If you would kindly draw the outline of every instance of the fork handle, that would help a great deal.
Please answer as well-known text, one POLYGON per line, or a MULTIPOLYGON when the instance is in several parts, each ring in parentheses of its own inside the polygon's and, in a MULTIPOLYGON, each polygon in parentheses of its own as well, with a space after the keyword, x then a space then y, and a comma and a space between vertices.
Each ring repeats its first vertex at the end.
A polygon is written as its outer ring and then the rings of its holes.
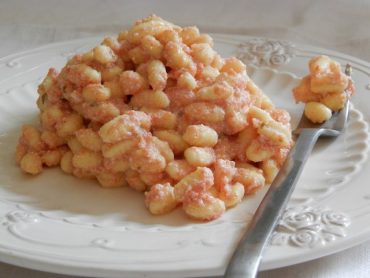
POLYGON ((295 145, 289 153, 285 162, 256 211, 247 231, 242 238, 230 261, 225 274, 224 278, 253 278, 256 276, 263 252, 276 225, 288 201, 302 171, 303 167, 313 148, 317 140, 320 135, 321 131, 317 129, 302 129, 297 141, 295 145))

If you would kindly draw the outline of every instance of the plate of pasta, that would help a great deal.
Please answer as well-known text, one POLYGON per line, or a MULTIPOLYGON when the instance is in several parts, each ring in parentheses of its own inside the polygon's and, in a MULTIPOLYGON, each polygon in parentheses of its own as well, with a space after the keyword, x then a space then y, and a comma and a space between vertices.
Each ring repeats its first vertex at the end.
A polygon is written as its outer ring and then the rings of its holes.
MULTIPOLYGON (((246 132, 240 112, 244 108, 235 101, 227 101, 232 93, 243 103, 243 93, 238 93, 241 85, 256 93, 248 101, 254 105, 249 112, 259 133, 270 136, 266 127, 279 129, 279 150, 289 151, 293 138, 287 135, 297 125, 304 107, 294 101, 292 90, 307 72, 307 64, 312 57, 323 54, 332 57, 342 65, 351 63, 357 91, 352 100, 349 123, 346 132, 336 140, 321 140, 312 154, 286 211, 282 217, 260 268, 264 270, 295 264, 324 256, 358 244, 370 238, 370 229, 366 224, 370 219, 370 189, 366 187, 369 143, 368 122, 370 118, 366 105, 370 97, 370 65, 364 61, 333 51, 271 39, 222 34, 202 35, 199 31, 161 23, 162 33, 153 35, 121 32, 117 40, 92 38, 56 43, 0 59, 0 238, 0 260, 11 264, 58 273, 95 277, 195 277, 223 275, 229 259, 233 251, 273 177, 273 163, 265 151, 254 152, 258 142, 239 148, 254 132, 246 132), (189 51, 195 64, 180 55, 181 51, 189 51), (177 49, 178 34, 188 48, 177 49), (59 94, 63 94, 63 102, 55 109, 59 94), (126 161, 116 160, 117 153, 125 155, 126 161), (139 50, 127 42, 144 44, 139 50), (81 91, 69 84, 83 83, 81 91), (59 123, 53 117, 59 113, 63 116, 59 123), (52 87, 51 83, 63 88, 60 92, 52 87), (270 122, 259 123, 265 117, 271 117, 270 122), (136 135, 135 144, 127 138, 136 135), (126 50, 131 60, 124 60, 126 50), (280 109, 289 112, 290 120, 280 109), (234 173, 231 179, 223 172, 234 173), (241 74, 233 80, 227 76, 241 74), (194 97, 201 99, 194 105, 194 97), (223 60, 219 57, 237 57, 223 60), (220 118, 227 124, 218 124, 220 118), (34 129, 41 124, 43 130, 34 129), (195 97, 188 91, 196 91, 195 97), (175 137, 180 131, 182 138, 175 137)), ((274 152, 274 163, 285 156, 282 151, 279 155, 274 152)))

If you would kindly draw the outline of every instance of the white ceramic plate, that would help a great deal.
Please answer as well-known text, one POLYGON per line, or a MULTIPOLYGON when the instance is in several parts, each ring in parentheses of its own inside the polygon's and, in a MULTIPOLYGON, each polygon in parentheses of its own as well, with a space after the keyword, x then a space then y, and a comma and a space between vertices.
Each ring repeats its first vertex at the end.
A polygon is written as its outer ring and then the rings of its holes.
MULTIPOLYGON (((96 45, 100 39, 94 38, 54 44, 0 59, 0 260, 12 264, 53 272, 85 276, 108 277, 191 277, 222 275, 235 246, 263 195, 266 188, 252 198, 247 198, 236 208, 230 210, 218 220, 208 223, 193 223, 179 210, 166 216, 152 217, 143 206, 143 195, 126 188, 114 189, 102 189, 93 181, 80 180, 64 175, 59 169, 51 169, 36 177, 25 176, 20 172, 13 159, 15 146, 20 126, 25 123, 37 123, 37 112, 35 102, 37 85, 50 67, 60 68, 70 56, 96 45)), ((366 184, 370 176, 367 155, 369 147, 368 124, 370 112, 367 108, 370 98, 370 67, 368 63, 336 52, 267 39, 255 39, 249 37, 214 35, 217 50, 224 56, 237 55, 251 66, 247 69, 250 75, 278 106, 288 109, 296 122, 302 112, 302 107, 294 104, 290 91, 297 82, 295 75, 302 76, 307 72, 307 62, 310 57, 319 54, 328 54, 342 63, 350 62, 354 69, 354 77, 358 91, 353 100, 354 105, 351 110, 351 120, 345 134, 335 140, 321 140, 309 160, 288 209, 285 213, 262 263, 261 269, 270 269, 298 263, 330 254, 360 243, 370 238, 370 187, 366 184)))

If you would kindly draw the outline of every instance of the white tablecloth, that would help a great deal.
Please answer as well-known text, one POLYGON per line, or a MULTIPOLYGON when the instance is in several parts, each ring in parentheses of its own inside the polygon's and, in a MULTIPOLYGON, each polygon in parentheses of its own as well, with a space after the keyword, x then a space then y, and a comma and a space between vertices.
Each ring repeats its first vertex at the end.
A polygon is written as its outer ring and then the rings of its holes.
MULTIPOLYGON (((370 0, 334 1, 263 0, 259 1, 246 0, 224 1, 199 0, 195 1, 104 1, 92 0, 88 1, 68 0, 64 1, 52 0, 48 1, 34 0, 0 0, 0 57, 22 50, 28 49, 52 42, 115 33, 128 26, 135 20, 154 13, 180 25, 198 25, 201 31, 271 37, 319 46, 340 51, 370 62, 370 0)), ((293 277, 309 278, 318 277, 370 277, 370 242, 330 256, 297 265, 260 273, 259 277, 265 278, 270 277, 278 278, 293 277)), ((2 263, 0 263, 0 277, 9 278, 73 278, 68 276, 29 270, 2 263)))

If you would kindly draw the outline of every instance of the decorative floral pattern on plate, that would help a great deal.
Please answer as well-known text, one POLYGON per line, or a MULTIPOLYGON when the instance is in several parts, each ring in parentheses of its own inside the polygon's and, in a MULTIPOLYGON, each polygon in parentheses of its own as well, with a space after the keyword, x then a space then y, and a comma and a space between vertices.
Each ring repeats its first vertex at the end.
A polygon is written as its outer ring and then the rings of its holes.
POLYGON ((250 65, 261 66, 279 66, 287 63, 294 57, 295 53, 295 47, 292 43, 288 42, 274 40, 270 39, 259 38, 255 38, 239 44, 236 51, 236 56, 240 59, 245 63, 250 65))
POLYGON ((346 237, 347 228, 351 222, 349 216, 343 213, 333 211, 326 208, 314 208, 306 206, 301 207, 288 208, 284 213, 272 238, 271 243, 273 245, 282 245, 287 244, 298 247, 307 248, 311 248, 324 245, 335 240, 339 237, 346 237))

